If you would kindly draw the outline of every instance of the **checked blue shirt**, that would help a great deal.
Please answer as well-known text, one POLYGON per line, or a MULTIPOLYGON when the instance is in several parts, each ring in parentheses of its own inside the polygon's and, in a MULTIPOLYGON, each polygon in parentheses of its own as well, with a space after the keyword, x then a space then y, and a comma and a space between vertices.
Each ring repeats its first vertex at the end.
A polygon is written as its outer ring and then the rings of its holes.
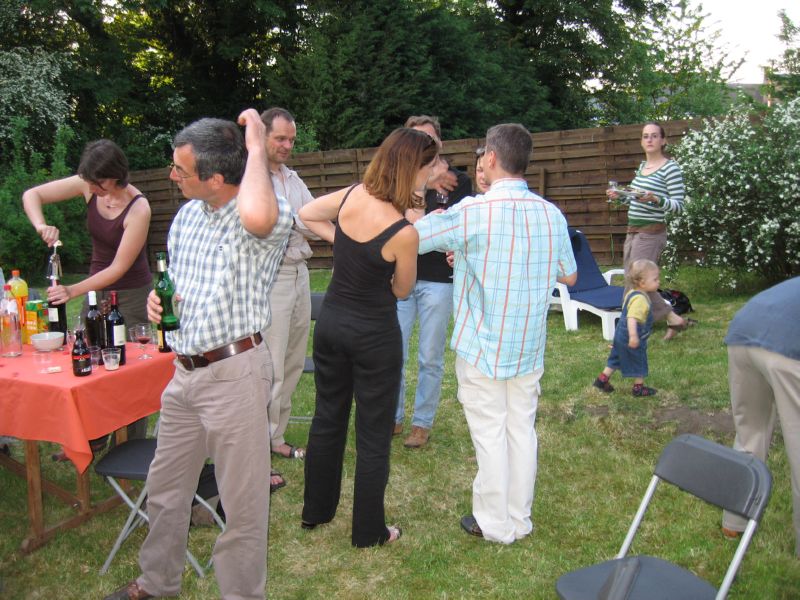
POLYGON ((291 209, 285 199, 278 196, 278 219, 270 234, 264 238, 258 238, 247 231, 241 223, 236 198, 216 210, 211 210, 206 202, 192 199, 179 210, 169 230, 168 245, 170 263, 169 274, 182 300, 179 306, 180 330, 166 333, 168 343, 176 353, 190 355, 202 353, 261 331, 271 323, 269 293, 285 250, 292 223, 291 209))
POLYGON ((564 217, 557 207, 528 190, 526 182, 521 179, 505 179, 494 182, 487 194, 466 198, 443 213, 427 215, 415 223, 420 239, 419 252, 454 250, 454 308, 455 322, 451 346, 461 358, 490 378, 501 380, 525 375, 543 367, 548 303, 558 276, 570 275, 577 270, 564 217))

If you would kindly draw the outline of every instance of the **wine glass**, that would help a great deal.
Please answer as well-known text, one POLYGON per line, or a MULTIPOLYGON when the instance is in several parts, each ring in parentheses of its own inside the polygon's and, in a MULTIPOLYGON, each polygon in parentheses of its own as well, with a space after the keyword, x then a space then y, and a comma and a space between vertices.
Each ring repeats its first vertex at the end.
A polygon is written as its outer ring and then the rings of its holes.
POLYGON ((436 192, 436 202, 439 208, 443 209, 443 210, 447 208, 448 203, 449 199, 447 192, 436 192))
POLYGON ((142 359, 151 359, 153 355, 147 354, 146 344, 149 343, 152 338, 152 331, 150 323, 139 323, 129 328, 129 333, 131 340, 138 343, 138 347, 142 354, 137 358, 142 359))

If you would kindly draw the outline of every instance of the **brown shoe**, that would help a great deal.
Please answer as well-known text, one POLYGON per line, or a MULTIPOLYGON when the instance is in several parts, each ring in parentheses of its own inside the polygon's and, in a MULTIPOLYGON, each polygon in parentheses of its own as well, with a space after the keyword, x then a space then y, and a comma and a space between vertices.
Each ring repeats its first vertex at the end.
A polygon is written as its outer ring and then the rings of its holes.
POLYGON ((401 435, 403 432, 403 424, 401 423, 395 423, 393 430, 393 436, 401 435))
POLYGON ((134 580, 126 584, 111 594, 105 597, 103 600, 145 600, 156 597, 147 592, 139 586, 138 582, 134 580))
POLYGON ((721 529, 723 536, 729 539, 735 539, 739 538, 742 534, 742 532, 726 528, 727 527, 722 527, 721 529))
POLYGON ((404 444, 405 448, 418 448, 424 446, 428 442, 430 434, 430 429, 417 426, 412 426, 411 434, 405 439, 404 444))

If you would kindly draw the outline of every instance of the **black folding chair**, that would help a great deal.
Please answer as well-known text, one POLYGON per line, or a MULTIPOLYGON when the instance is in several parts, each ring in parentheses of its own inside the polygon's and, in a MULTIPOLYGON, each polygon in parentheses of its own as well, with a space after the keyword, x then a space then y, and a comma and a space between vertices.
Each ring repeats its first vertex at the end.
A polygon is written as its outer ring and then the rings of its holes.
MULTIPOLYGON (((772 477, 765 464, 756 457, 710 441, 696 435, 686 434, 674 439, 662 452, 650 483, 620 550, 614 559, 567 573, 558 579, 555 589, 562 600, 656 600, 725 599, 769 499, 772 485, 772 477), (724 577, 719 589, 685 569, 665 560, 650 556, 627 556, 637 530, 660 482, 669 483, 707 502, 740 515, 748 519, 748 523, 724 577)), ((728 543, 720 533, 720 543, 728 543)))
MULTIPOLYGON (((112 561, 124 542, 136 528, 145 523, 149 523, 147 515, 141 508, 147 496, 147 488, 145 484, 135 501, 132 499, 119 483, 117 479, 146 481, 149 467, 154 457, 157 439, 147 438, 127 441, 114 447, 95 464, 95 472, 106 479, 111 486, 131 510, 126 521, 99 573, 104 575, 108 570, 112 561)), ((202 505, 211 513, 212 517, 222 531, 225 531, 225 524, 212 506, 197 492, 193 500, 202 505)), ((186 554, 187 560, 200 577, 204 577, 205 571, 191 552, 187 549, 186 554)), ((212 563, 209 559, 208 567, 212 563)))

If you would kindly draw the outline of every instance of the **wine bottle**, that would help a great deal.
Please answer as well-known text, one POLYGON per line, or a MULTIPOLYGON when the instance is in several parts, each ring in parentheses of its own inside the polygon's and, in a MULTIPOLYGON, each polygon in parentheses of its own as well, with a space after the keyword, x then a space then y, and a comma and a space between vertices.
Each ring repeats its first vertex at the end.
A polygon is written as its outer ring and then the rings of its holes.
POLYGON ((116 291, 110 291, 111 301, 111 307, 105 321, 106 343, 106 347, 116 347, 120 348, 120 357, 119 366, 125 365, 126 359, 126 334, 124 318, 119 309, 116 291))
POLYGON ((67 329, 67 324, 66 303, 56 305, 48 304, 48 325, 49 331, 60 331, 66 335, 67 329))
POLYGON ((160 300, 162 308, 161 321, 157 326, 159 352, 169 352, 170 348, 166 340, 165 332, 178 330, 180 327, 179 319, 176 314, 174 303, 175 287, 169 276, 167 269, 167 257, 166 252, 156 252, 157 266, 159 277, 155 287, 156 293, 160 300))
MULTIPOLYGON (((48 302, 48 315, 49 331, 59 331, 65 334, 65 344, 68 326, 67 319, 67 311, 66 302, 56 305, 48 302)), ((61 273, 60 256, 56 253, 57 247, 54 246, 53 253, 50 257, 49 261, 47 278, 50 280, 50 287, 60 285, 61 273)))
POLYGON ((75 332, 75 341, 71 353, 73 373, 76 377, 89 376, 92 372, 91 355, 88 346, 84 340, 84 329, 77 329, 75 332))
POLYGON ((98 308, 96 295, 96 291, 89 291, 87 295, 89 307, 86 317, 86 342, 88 346, 96 346, 102 349, 106 346, 105 337, 105 330, 103 318, 98 308))

